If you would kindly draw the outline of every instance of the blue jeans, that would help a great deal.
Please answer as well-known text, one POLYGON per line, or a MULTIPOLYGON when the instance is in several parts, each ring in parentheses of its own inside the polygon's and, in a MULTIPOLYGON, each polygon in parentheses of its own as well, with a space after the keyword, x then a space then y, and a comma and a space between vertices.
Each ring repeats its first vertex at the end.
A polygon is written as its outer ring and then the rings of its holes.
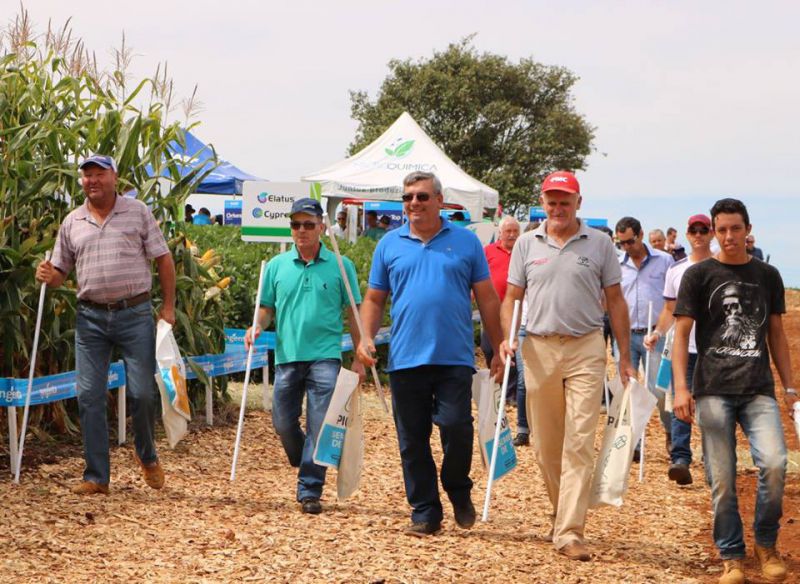
POLYGON ((515 360, 517 372, 517 393, 516 397, 517 409, 517 434, 529 434, 530 432, 527 418, 526 403, 526 390, 524 378, 524 365, 521 352, 522 343, 526 335, 525 329, 521 328, 519 333, 518 342, 518 349, 515 354, 515 360))
POLYGON ((278 435, 291 465, 298 468, 297 500, 301 501, 306 498, 321 498, 327 468, 313 462, 313 456, 318 435, 333 394, 341 364, 339 359, 324 359, 316 361, 295 362, 276 365, 274 387, 272 417, 274 429, 278 435), (306 420, 306 431, 301 430, 300 421, 303 397, 307 395, 306 420))
POLYGON ((438 489, 436 469, 430 446, 433 422, 438 426, 443 452, 441 479, 443 487, 453 505, 463 506, 469 503, 472 484, 470 477, 473 445, 473 430, 471 410, 471 392, 473 368, 465 366, 429 365, 389 372, 394 416, 398 439, 407 499, 412 508, 412 521, 437 523, 442 521, 443 511, 438 489))
POLYGON ((130 404, 129 411, 132 418, 136 452, 142 462, 149 463, 157 460, 154 439, 155 417, 159 402, 154 376, 156 371, 155 352, 155 326, 151 303, 145 302, 134 307, 113 311, 98 308, 79 302, 77 308, 75 344, 76 359, 77 393, 85 460, 84 480, 102 484, 110 483, 110 465, 107 414, 108 371, 113 349, 117 348, 121 353, 126 372, 126 391, 130 404))
MULTIPOLYGON (((690 441, 691 437, 691 424, 679 419, 672 413, 671 421, 672 437, 671 462, 677 464, 683 464, 690 465, 692 461, 692 453, 690 441)), ((689 353, 687 362, 686 379, 687 387, 692 391, 692 383, 697 357, 697 353, 689 353)))
POLYGON ((736 485, 736 423, 740 425, 749 442, 754 462, 759 471, 754 522, 755 544, 769 548, 776 544, 781 516, 787 457, 779 408, 775 399, 762 395, 740 396, 701 396, 696 399, 697 424, 701 430, 704 461, 710 475, 713 513, 713 537, 722 559, 740 559, 746 556, 742 522, 738 508, 736 485))
POLYGON ((665 340, 663 337, 659 339, 654 351, 648 353, 643 344, 645 335, 631 332, 630 344, 632 367, 638 371, 640 364, 645 362, 649 355, 650 365, 649 375, 647 380, 647 386, 649 390, 658 400, 658 407, 659 415, 662 425, 667 433, 671 433, 671 413, 665 410, 665 392, 656 388, 656 381, 661 357, 664 347, 665 340))

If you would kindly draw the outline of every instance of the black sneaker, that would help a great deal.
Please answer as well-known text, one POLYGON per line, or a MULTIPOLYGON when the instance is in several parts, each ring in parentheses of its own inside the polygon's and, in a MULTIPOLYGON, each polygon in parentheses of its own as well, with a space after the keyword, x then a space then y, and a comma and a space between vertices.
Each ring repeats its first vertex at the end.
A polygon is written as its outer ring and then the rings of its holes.
POLYGON ((441 522, 414 522, 404 532, 405 534, 421 538, 438 534, 441 530, 441 522))
POLYGON ((476 511, 474 506, 470 500, 466 505, 461 506, 453 505, 455 520, 459 527, 465 529, 469 529, 475 524, 476 518, 476 511))
POLYGON ((322 507, 320 502, 318 498, 309 497, 302 499, 301 504, 301 509, 303 513, 308 514, 320 514, 322 511, 322 507))
POLYGON ((634 451, 633 457, 632 459, 633 463, 640 463, 641 455, 641 453, 638 449, 634 451))
POLYGON ((674 463, 669 466, 668 477, 679 485, 690 485, 693 481, 689 466, 681 463, 674 463))
POLYGON ((512 442, 513 445, 518 447, 521 446, 529 446, 530 442, 529 434, 525 433, 518 433, 515 437, 512 442))

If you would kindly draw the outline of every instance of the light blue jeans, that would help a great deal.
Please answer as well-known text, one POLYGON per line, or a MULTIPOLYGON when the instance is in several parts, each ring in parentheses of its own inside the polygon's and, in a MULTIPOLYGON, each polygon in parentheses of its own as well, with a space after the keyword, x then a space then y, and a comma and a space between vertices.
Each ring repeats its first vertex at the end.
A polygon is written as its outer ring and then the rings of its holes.
POLYGON ((143 463, 150 463, 157 460, 154 439, 155 417, 159 402, 154 376, 156 371, 155 352, 155 325, 150 301, 133 307, 115 311, 97 308, 78 302, 76 323, 76 359, 77 393, 85 460, 84 480, 104 484, 110 482, 110 466, 107 415, 108 372, 113 348, 117 348, 121 353, 126 373, 126 389, 135 437, 135 451, 143 463))
POLYGON ((316 361, 295 362, 276 365, 274 388, 272 416, 274 428, 280 439, 291 465, 298 468, 297 500, 321 497, 326 474, 326 467, 314 463, 313 458, 317 438, 332 397, 341 364, 339 359, 325 359, 316 361), (302 431, 299 420, 302 412, 303 396, 307 396, 306 419, 306 432, 302 431))
POLYGON ((704 461, 711 479, 713 518, 713 537, 722 559, 740 559, 746 557, 742 522, 738 507, 736 487, 736 424, 740 425, 749 442, 753 460, 759 471, 754 522, 753 526, 756 545, 770 548, 776 544, 781 516, 787 461, 787 454, 778 404, 773 398, 762 395, 741 396, 700 396, 696 398, 696 416, 698 426, 701 430, 704 461))

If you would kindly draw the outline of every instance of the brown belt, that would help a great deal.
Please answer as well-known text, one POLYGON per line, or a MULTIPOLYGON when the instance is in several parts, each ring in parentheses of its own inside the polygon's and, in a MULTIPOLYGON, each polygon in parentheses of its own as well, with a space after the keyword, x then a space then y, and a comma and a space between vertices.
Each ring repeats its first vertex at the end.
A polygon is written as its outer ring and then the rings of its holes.
POLYGON ((81 299, 79 302, 85 305, 95 308, 110 311, 115 311, 136 306, 141 304, 150 300, 150 292, 143 292, 130 298, 108 303, 99 303, 89 300, 81 299))

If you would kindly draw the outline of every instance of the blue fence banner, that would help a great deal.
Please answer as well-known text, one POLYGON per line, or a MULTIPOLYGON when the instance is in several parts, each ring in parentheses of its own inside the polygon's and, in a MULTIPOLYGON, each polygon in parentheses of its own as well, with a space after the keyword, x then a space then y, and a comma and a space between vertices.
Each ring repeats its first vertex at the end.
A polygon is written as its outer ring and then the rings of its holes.
MULTIPOLYGON (((76 375, 75 371, 63 373, 42 377, 34 378, 31 391, 31 405, 38 405, 60 401, 76 397, 76 375)), ((28 383, 28 379, 0 379, 0 407, 10 407, 15 406, 24 407, 25 403, 28 383)), ((125 371, 122 362, 115 362, 109 367, 108 384, 108 389, 114 389, 125 385, 125 371)))
MULTIPOLYGON (((225 328, 226 345, 224 353, 220 354, 198 356, 183 358, 186 365, 187 379, 198 379, 197 374, 191 369, 191 364, 198 366, 207 376, 214 377, 242 372, 246 369, 247 353, 244 349, 244 329, 225 328)), ((76 397, 76 371, 72 371, 33 379, 30 405, 38 405, 56 402, 76 397)), ((28 383, 27 379, 0 378, 0 407, 24 407, 28 383)), ((268 363, 268 352, 275 349, 275 332, 264 332, 257 338, 250 369, 266 367, 268 363)), ((126 384, 124 364, 120 361, 110 364, 108 379, 108 389, 116 389, 126 384)), ((375 338, 376 345, 388 343, 390 334, 388 327, 381 328, 375 338)), ((353 349, 351 337, 347 334, 342 336, 342 351, 348 351, 353 349)))

